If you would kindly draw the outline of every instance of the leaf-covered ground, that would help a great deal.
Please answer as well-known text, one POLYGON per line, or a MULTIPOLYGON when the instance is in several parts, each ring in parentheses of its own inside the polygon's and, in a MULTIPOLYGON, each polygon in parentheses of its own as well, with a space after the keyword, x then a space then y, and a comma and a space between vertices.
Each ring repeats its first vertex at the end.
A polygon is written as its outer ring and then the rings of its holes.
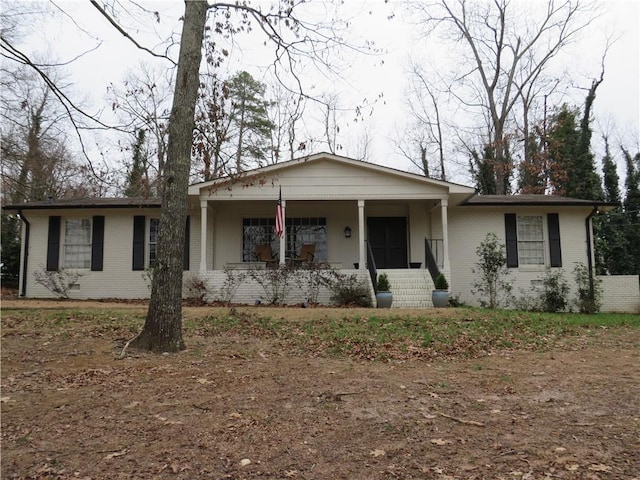
POLYGON ((130 351, 120 360, 121 348, 142 324, 145 306, 62 302, 2 301, 2 478, 119 479, 235 479, 254 478, 277 479, 640 479, 640 331, 637 317, 629 316, 629 326, 603 327, 572 326, 564 317, 498 317, 476 310, 408 311, 242 308, 186 308, 185 315, 186 352, 158 355, 130 351))

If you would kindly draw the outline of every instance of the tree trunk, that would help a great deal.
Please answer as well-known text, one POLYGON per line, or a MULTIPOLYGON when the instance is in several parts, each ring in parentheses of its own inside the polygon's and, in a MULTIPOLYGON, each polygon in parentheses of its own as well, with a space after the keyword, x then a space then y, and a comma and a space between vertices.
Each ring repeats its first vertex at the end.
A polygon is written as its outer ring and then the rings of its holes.
POLYGON ((206 1, 186 1, 184 20, 173 101, 168 130, 167 158, 161 184, 161 212, 159 229, 157 265, 154 270, 150 303, 143 330, 132 342, 132 347, 159 352, 177 351, 186 348, 182 336, 182 276, 189 175, 195 107, 199 83, 199 68, 202 56, 201 51, 208 6, 206 1))

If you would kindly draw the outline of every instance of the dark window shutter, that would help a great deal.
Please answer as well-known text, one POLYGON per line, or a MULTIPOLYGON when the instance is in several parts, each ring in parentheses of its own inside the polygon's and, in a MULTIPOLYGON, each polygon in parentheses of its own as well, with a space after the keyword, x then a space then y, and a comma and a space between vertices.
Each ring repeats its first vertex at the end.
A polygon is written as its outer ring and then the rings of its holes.
POLYGON ((93 216, 92 223, 92 239, 91 262, 91 271, 103 271, 104 235, 105 216, 93 216))
POLYGON ((560 238, 559 215, 556 213, 550 213, 547 215, 549 243, 550 259, 550 267, 562 267, 561 248, 560 238))
POLYGON ((134 216, 133 221, 133 255, 132 270, 137 271, 144 270, 145 262, 145 240, 146 220, 145 216, 134 216))
POLYGON ((518 258, 517 235, 517 221, 516 214, 505 214, 505 223, 506 245, 507 263, 507 267, 512 268, 518 268, 518 258))
POLYGON ((46 271, 57 271, 59 268, 60 244, 61 224, 61 216, 49 216, 48 235, 47 250, 46 271))
POLYGON ((186 216, 185 239, 184 248, 183 263, 183 270, 189 270, 190 256, 190 216, 186 216))

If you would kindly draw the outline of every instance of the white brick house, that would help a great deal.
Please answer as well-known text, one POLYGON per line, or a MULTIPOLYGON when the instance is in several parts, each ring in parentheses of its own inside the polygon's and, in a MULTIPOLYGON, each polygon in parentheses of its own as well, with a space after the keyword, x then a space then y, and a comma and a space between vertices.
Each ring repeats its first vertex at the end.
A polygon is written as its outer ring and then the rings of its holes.
MULTIPOLYGON (((490 231, 506 244, 515 290, 530 290, 547 268, 564 269, 568 281, 575 264, 592 265, 593 254, 590 218, 598 211, 610 207, 602 202, 547 196, 477 196, 472 188, 334 155, 322 153, 254 170, 232 179, 225 178, 189 186, 187 233, 184 261, 185 277, 196 275, 210 283, 212 292, 223 282, 225 268, 264 268, 266 263, 255 257, 257 244, 269 244, 279 263, 286 263, 298 254, 303 243, 315 244, 314 261, 326 263, 333 268, 359 275, 365 281, 370 282, 370 268, 389 272, 394 292, 394 306, 430 306, 433 266, 446 275, 452 293, 469 305, 480 302, 472 293, 473 267, 477 260, 475 249, 490 231), (280 192, 286 232, 281 238, 275 235, 275 214, 280 192)), ((20 293, 26 297, 51 297, 52 293, 34 281, 34 270, 73 270, 81 274, 71 292, 71 298, 146 298, 149 294, 145 270, 153 266, 160 204, 158 199, 63 199, 4 206, 4 210, 18 212, 23 221, 20 293)), ((247 281, 232 299, 238 303, 253 303, 260 296, 256 286, 247 281)), ((293 291, 290 302, 300 302, 293 291)), ((328 293, 319 298, 328 302, 328 293)))

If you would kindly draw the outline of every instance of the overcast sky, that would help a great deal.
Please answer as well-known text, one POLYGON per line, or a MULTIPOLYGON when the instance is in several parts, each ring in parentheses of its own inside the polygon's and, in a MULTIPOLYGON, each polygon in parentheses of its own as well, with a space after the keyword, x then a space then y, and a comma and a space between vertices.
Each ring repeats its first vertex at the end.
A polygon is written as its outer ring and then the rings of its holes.
MULTIPOLYGON (((341 103, 345 106, 380 97, 366 121, 368 131, 374 139, 369 161, 412 171, 409 163, 395 153, 391 137, 401 129, 406 113, 406 93, 407 65, 410 57, 427 52, 435 56, 448 54, 436 43, 418 43, 402 15, 387 18, 392 11, 398 12, 397 5, 379 0, 345 0, 352 15, 357 15, 352 21, 353 35, 373 40, 386 52, 380 56, 360 56, 347 59, 352 68, 343 72, 348 81, 339 85, 341 103)), ((608 36, 615 35, 616 39, 607 54, 605 80, 598 89, 594 112, 597 120, 623 137, 628 147, 635 149, 640 136, 640 2, 634 0, 602 1, 604 15, 595 21, 578 44, 571 47, 563 58, 564 64, 580 87, 587 87, 600 71, 600 59, 608 36)), ((28 40, 29 48, 46 54, 47 46, 59 60, 66 61, 102 42, 96 51, 85 55, 68 67, 72 81, 96 108, 105 108, 105 88, 109 83, 120 84, 127 71, 135 68, 140 60, 150 61, 150 57, 137 49, 121 35, 87 2, 59 0, 56 4, 68 14, 47 18, 42 29, 35 28, 28 40)), ((158 9, 163 17, 160 26, 149 23, 128 31, 152 48, 169 29, 179 32, 180 24, 178 20, 183 11, 183 2, 141 2, 148 8, 158 9), (161 29, 160 35, 154 37, 153 29, 161 29)), ((264 66, 263 55, 246 48, 233 50, 229 64, 230 70, 246 69, 259 78, 259 73, 264 66)), ((357 142, 363 125, 350 123, 343 133, 346 142, 357 142)), ((585 92, 576 88, 571 93, 577 105, 582 105, 585 92)), ((468 183, 460 172, 454 180, 468 183)), ((524 0, 513 0, 513 6, 524 0)))

